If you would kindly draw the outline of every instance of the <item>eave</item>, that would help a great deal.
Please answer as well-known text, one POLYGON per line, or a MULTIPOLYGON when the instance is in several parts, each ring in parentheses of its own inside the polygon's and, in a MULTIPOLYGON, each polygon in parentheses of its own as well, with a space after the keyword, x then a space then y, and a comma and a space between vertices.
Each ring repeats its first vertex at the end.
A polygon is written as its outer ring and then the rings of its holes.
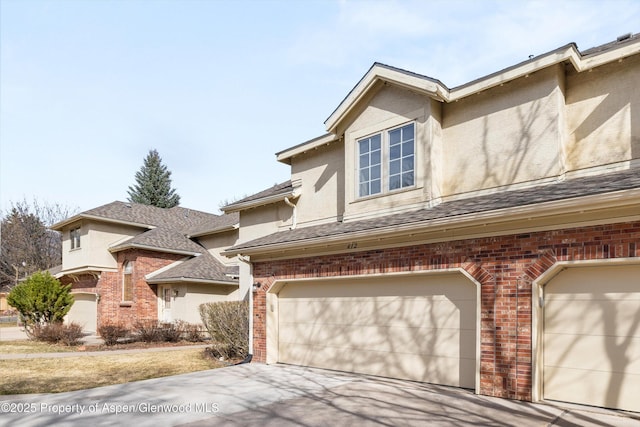
POLYGON ((210 279, 192 278, 181 276, 180 277, 159 279, 155 279, 151 278, 146 280, 148 284, 164 284, 185 283, 189 283, 206 284, 222 286, 239 286, 239 283, 236 281, 225 281, 210 279))
POLYGON ((228 205, 222 208, 225 213, 232 213, 254 208, 284 201, 285 198, 294 199, 300 196, 301 181, 298 180, 292 183, 292 189, 287 191, 283 191, 275 194, 247 201, 228 205))
POLYGON ((235 224, 210 230, 187 235, 186 237, 192 239, 190 238, 195 238, 210 235, 231 231, 239 229, 239 223, 235 224))
POLYGON ((453 102, 469 96, 526 76, 537 71, 562 63, 570 63, 579 73, 636 54, 640 52, 640 38, 602 52, 583 56, 578 50, 576 45, 572 43, 502 70, 483 77, 452 89, 448 88, 438 80, 382 64, 376 62, 328 118, 325 122, 326 129, 331 134, 336 133, 337 127, 378 82, 387 82, 428 96, 440 102, 453 102))
POLYGON ((59 278, 64 276, 75 277, 86 274, 94 276, 99 276, 103 272, 118 272, 117 268, 102 267, 96 266, 89 266, 89 265, 71 269, 63 270, 56 274, 55 277, 59 278))
POLYGON ((112 253, 116 253, 124 250, 135 249, 139 249, 152 251, 166 253, 182 255, 193 256, 198 256, 202 253, 192 251, 175 249, 167 248, 163 248, 133 243, 131 244, 120 245, 107 249, 112 253))
POLYGON ((122 225, 126 225, 134 227, 150 229, 156 228, 156 226, 148 224, 122 220, 115 219, 92 215, 83 214, 79 214, 55 224, 50 227, 53 230, 60 231, 66 226, 78 221, 83 220, 89 220, 107 223, 122 225))
POLYGON ((236 247, 222 253, 226 256, 244 255, 251 256, 252 260, 293 258, 333 253, 355 252, 365 250, 458 240, 469 238, 514 234, 590 225, 640 220, 640 189, 632 189, 530 205, 454 216, 431 220, 333 235, 323 236, 287 242, 250 247, 236 247))
POLYGON ((290 165, 291 163, 291 158, 309 151, 318 149, 323 146, 329 145, 334 142, 340 140, 334 134, 330 133, 321 136, 276 153, 276 157, 277 161, 290 165))

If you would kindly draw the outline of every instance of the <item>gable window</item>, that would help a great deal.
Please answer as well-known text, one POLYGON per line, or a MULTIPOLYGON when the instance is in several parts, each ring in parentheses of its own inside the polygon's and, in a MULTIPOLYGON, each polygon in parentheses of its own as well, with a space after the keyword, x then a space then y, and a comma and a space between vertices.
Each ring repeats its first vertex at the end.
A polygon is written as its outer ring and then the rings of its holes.
POLYGON ((359 147, 359 193, 360 197, 376 194, 381 192, 382 180, 382 176, 381 161, 382 157, 381 142, 381 135, 377 134, 368 138, 358 141, 359 147))
POLYGON ((123 264, 123 286, 122 301, 132 301, 133 287, 132 277, 133 269, 133 263, 128 261, 123 264))
POLYGON ((76 227, 78 228, 71 229, 70 232, 70 247, 72 250, 75 249, 79 249, 80 247, 80 231, 81 231, 80 227, 76 227))
POLYGON ((358 140, 358 196, 363 197, 378 194, 387 191, 392 191, 413 186, 415 182, 415 127, 413 123, 396 128, 358 140))

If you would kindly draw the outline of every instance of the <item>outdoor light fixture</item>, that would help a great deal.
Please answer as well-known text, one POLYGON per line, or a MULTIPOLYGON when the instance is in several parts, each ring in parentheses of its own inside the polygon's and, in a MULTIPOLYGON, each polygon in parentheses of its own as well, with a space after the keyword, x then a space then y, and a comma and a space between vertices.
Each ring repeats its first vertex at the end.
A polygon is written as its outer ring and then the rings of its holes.
POLYGON ((253 292, 257 292, 258 290, 261 286, 261 284, 256 282, 256 283, 253 284, 252 287, 253 292))

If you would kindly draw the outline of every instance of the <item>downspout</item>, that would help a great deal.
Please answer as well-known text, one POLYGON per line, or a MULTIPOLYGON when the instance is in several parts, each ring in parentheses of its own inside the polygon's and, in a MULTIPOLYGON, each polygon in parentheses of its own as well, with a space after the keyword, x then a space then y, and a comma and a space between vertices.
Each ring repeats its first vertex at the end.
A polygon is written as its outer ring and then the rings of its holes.
POLYGON ((238 363, 239 364, 247 363, 251 362, 253 354, 253 274, 251 261, 249 256, 238 254, 237 256, 238 260, 244 263, 248 264, 250 270, 249 287, 249 327, 248 325, 249 330, 248 355, 242 362, 238 363))
POLYGON ((290 201, 288 197, 284 197, 284 202, 289 206, 293 208, 292 217, 292 224, 290 228, 292 230, 296 228, 297 224, 297 206, 293 203, 290 201))

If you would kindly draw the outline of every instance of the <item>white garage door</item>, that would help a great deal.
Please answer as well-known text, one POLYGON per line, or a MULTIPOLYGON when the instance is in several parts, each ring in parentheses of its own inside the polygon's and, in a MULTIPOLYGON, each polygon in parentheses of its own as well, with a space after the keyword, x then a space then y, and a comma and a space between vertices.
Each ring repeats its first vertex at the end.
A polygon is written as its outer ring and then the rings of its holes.
POLYGON ((560 273, 544 287, 544 398, 626 410, 640 411, 640 266, 627 266, 570 268, 560 273))
POLYGON ((428 382, 470 388, 475 388, 476 354, 476 286, 460 273, 434 276, 428 275, 286 284, 278 294, 278 354, 279 362, 428 382))
POLYGON ((83 326, 83 330, 89 332, 95 332, 97 329, 97 303, 95 294, 87 293, 73 293, 75 301, 67 315, 66 321, 69 322, 73 321, 83 326))

